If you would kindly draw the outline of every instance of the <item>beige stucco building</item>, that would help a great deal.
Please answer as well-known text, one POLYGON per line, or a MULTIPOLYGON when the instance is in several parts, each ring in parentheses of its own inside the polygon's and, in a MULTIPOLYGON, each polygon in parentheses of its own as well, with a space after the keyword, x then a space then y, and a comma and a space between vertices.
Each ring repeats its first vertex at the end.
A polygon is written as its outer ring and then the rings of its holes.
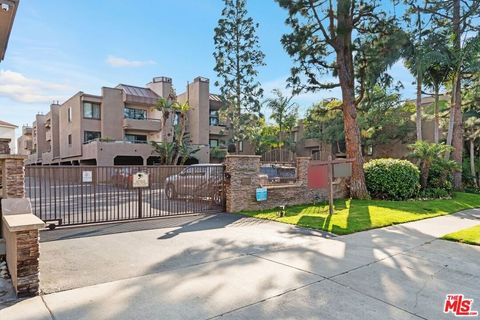
POLYGON ((16 125, 3 121, 0 120, 0 139, 4 141, 9 144, 10 153, 15 154, 16 152, 15 135, 15 131, 17 127, 16 125))
MULTIPOLYGON (((18 140, 19 146, 24 154, 29 154, 27 165, 100 165, 104 166, 115 165, 146 165, 155 163, 158 159, 149 141, 161 142, 163 138, 170 139, 173 135, 172 123, 176 120, 173 114, 163 129, 161 119, 163 114, 154 107, 160 97, 168 97, 172 90, 172 79, 167 77, 156 77, 144 87, 121 84, 113 88, 103 86, 101 96, 79 92, 61 104, 55 103, 50 106, 50 111, 45 115, 37 114, 30 131, 26 129, 18 140), (31 140, 31 148, 28 147, 27 140, 31 140)), ((188 112, 186 130, 191 143, 197 151, 190 160, 194 162, 205 163, 210 162, 210 148, 226 144, 228 136, 226 128, 219 120, 218 111, 223 104, 217 95, 210 94, 209 79, 197 76, 187 87, 184 92, 178 95, 178 101, 183 102, 188 100, 191 108, 188 112)))

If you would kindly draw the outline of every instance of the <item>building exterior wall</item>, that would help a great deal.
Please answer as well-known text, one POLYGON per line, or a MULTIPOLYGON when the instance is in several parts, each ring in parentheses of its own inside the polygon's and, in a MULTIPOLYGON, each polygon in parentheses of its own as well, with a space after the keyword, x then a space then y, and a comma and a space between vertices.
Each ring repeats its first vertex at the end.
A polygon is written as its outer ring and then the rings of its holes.
POLYGON ((118 141, 123 140, 123 129, 122 122, 123 124, 124 113, 123 92, 121 89, 102 87, 102 98, 103 96, 101 107, 101 133, 103 138, 113 139, 118 141))
POLYGON ((27 126, 23 126, 22 129, 22 134, 17 140, 17 153, 21 155, 27 155, 27 156, 31 154, 33 145, 32 138, 32 127, 27 126))
POLYGON ((62 133, 59 140, 60 144, 60 157, 65 158, 81 156, 82 139, 81 128, 82 120, 81 97, 83 93, 79 92, 61 105, 59 113, 60 132, 62 133), (69 120, 69 112, 71 118, 69 120))
POLYGON ((15 132, 16 128, 15 127, 5 126, 0 125, 0 139, 9 139, 10 141, 9 143, 10 153, 14 154, 17 153, 16 143, 15 136, 15 132))

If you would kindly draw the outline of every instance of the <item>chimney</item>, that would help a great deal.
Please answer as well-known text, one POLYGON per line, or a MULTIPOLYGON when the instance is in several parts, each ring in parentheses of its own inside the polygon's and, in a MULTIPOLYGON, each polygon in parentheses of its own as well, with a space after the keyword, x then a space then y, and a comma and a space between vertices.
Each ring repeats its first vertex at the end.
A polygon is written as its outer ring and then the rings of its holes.
POLYGON ((161 97, 167 98, 171 92, 172 88, 172 79, 168 77, 162 76, 158 76, 160 77, 154 77, 152 81, 153 82, 147 83, 147 87, 161 97))

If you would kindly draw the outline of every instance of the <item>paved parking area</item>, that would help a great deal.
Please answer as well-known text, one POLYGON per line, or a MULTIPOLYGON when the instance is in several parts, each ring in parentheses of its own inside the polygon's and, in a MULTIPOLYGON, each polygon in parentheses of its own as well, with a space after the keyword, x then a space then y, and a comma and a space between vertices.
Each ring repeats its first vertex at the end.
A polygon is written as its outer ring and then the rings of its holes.
POLYGON ((278 223, 225 214, 153 220, 129 226, 128 232, 123 232, 126 225, 103 225, 104 230, 92 229, 72 229, 59 234, 55 231, 49 240, 41 243, 41 276, 43 296, 23 301, 0 310, 0 319, 197 319, 222 318, 243 319, 454 319, 453 314, 443 315, 443 303, 447 293, 462 293, 467 297, 475 299, 474 308, 480 311, 480 268, 480 248, 436 239, 445 233, 479 224, 480 211, 473 210, 459 214, 436 218, 339 237, 278 223))

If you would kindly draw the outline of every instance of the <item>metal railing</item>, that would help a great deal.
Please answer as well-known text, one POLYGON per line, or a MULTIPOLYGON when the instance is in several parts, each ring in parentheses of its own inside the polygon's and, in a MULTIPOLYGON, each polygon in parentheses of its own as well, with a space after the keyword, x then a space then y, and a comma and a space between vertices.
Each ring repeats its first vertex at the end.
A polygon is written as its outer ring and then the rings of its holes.
POLYGON ((26 194, 31 200, 33 213, 44 221, 53 225, 72 225, 168 216, 195 213, 220 212, 224 210, 224 172, 223 165, 198 165, 194 166, 56 166, 26 166, 25 171, 26 194), (137 188, 134 181, 138 173, 146 174, 148 178, 148 187, 137 188))

